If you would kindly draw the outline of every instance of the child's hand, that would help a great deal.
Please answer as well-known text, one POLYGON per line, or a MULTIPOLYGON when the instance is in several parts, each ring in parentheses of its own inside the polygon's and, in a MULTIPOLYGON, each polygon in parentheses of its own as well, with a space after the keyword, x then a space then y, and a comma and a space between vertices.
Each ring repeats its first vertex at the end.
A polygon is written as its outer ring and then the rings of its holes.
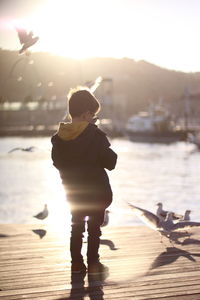
POLYGON ((95 124, 99 118, 95 116, 92 120, 92 122, 90 123, 95 124))

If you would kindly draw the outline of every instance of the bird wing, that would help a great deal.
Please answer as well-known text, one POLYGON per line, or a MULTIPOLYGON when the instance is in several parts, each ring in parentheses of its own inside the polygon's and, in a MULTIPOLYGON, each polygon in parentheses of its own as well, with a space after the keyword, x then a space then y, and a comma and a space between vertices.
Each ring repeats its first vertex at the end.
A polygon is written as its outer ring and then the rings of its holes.
POLYGON ((37 148, 33 146, 31 146, 24 149, 26 151, 30 151, 31 152, 35 150, 37 148))
POLYGON ((26 50, 32 46, 38 41, 39 37, 34 37, 36 38, 31 38, 30 40, 28 39, 26 40, 23 46, 19 51, 19 54, 21 54, 25 52, 26 50))
POLYGON ((94 81, 86 81, 84 85, 90 89, 94 84, 94 81))
POLYGON ((43 217, 43 212, 41 212, 33 216, 34 217, 40 219, 44 218, 43 217))
POLYGON ((26 43, 28 35, 27 36, 27 31, 26 30, 22 28, 17 28, 16 26, 16 28, 21 45, 22 44, 26 43))
POLYGON ((179 220, 183 219, 184 216, 179 214, 177 214, 173 212, 173 215, 172 216, 174 220, 179 220))
POLYGON ((136 215, 148 226, 154 230, 159 230, 160 219, 154 214, 147 210, 140 208, 129 203, 128 204, 136 215))
POLYGON ((17 150, 22 150, 22 148, 21 147, 17 147, 12 149, 7 153, 11 153, 17 150))
POLYGON ((97 78, 94 83, 90 88, 90 90, 92 93, 95 92, 96 89, 98 88, 102 81, 102 77, 100 76, 98 77, 97 78))
POLYGON ((189 222, 187 221, 183 221, 185 222, 180 222, 173 225, 172 230, 173 231, 178 230, 176 231, 180 230, 185 229, 190 229, 192 227, 198 227, 200 226, 200 222, 193 222, 189 221, 189 222))
POLYGON ((167 215, 167 211, 162 211, 156 215, 159 217, 159 216, 165 219, 167 215))

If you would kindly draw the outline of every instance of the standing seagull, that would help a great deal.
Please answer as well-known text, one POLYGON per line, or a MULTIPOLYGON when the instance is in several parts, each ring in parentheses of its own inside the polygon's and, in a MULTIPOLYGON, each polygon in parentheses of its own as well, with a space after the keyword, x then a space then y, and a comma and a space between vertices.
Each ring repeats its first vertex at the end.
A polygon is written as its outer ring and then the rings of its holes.
POLYGON ((22 46, 23 47, 19 50, 19 54, 22 54, 23 53, 29 48, 36 43, 39 39, 39 37, 33 37, 33 33, 31 30, 28 34, 27 31, 25 29, 19 28, 16 27, 16 28, 20 42, 22 46))
MULTIPOLYGON (((165 220, 169 211, 163 210, 163 205, 160 201, 159 203, 157 203, 158 208, 156 212, 156 214, 159 218, 161 220, 165 220)), ((173 219, 176 220, 180 220, 182 219, 183 221, 183 216, 181 215, 179 215, 173 212, 171 212, 172 214, 173 219)))
POLYGON ((191 210, 186 210, 184 216, 183 220, 186 221, 190 221, 190 216, 191 210))
POLYGON ((148 226, 154 230, 159 232, 161 234, 161 238, 163 236, 169 238, 170 242, 172 241, 171 236, 171 235, 174 231, 178 231, 187 229, 191 229, 191 227, 198 227, 200 226, 200 222, 193 222, 187 221, 179 222, 174 224, 173 221, 173 213, 169 212, 168 211, 167 216, 165 220, 162 220, 157 216, 151 212, 147 210, 137 207, 129 203, 128 203, 131 208, 132 208, 134 213, 148 226))
POLYGON ((104 227, 108 225, 109 221, 109 215, 110 211, 108 210, 106 210, 104 216, 104 220, 101 226, 102 227, 104 227))
POLYGON ((47 204, 45 204, 44 209, 43 211, 34 216, 36 218, 41 220, 45 219, 48 215, 48 211, 47 204))
POLYGON ((186 210, 184 215, 182 219, 178 220, 181 221, 190 221, 190 216, 191 210, 186 210))

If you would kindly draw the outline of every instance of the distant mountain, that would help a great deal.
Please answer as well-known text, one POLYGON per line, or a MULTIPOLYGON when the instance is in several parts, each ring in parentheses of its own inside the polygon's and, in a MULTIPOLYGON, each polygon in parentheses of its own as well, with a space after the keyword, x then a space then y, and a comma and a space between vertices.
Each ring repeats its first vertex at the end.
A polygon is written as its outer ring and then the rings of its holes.
POLYGON ((86 59, 81 61, 73 59, 57 56, 47 53, 33 53, 27 57, 25 55, 19 56, 17 52, 0 49, 0 96, 10 101, 19 100, 23 101, 25 97, 31 95, 33 99, 40 97, 51 97, 55 95, 62 97, 67 94, 70 88, 83 84, 89 80, 93 80, 99 76, 113 78, 113 87, 114 95, 123 95, 126 97, 127 115, 131 114, 145 108, 150 101, 158 101, 161 96, 164 101, 170 104, 179 100, 182 96, 186 87, 194 90, 200 88, 200 73, 186 73, 165 69, 145 61, 138 61, 128 58, 119 59, 111 58, 94 58, 86 59))

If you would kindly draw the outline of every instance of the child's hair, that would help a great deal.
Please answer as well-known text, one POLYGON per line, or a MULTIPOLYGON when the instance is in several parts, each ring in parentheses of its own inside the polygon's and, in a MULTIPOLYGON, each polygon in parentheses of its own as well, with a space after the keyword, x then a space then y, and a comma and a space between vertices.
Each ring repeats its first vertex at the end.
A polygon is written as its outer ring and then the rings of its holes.
POLYGON ((88 111, 93 113, 97 113, 100 109, 100 104, 98 100, 96 98, 90 91, 90 90, 84 87, 85 88, 80 88, 80 87, 77 89, 73 89, 69 91, 68 97, 69 113, 72 118, 74 117, 78 117, 82 114, 88 111))

